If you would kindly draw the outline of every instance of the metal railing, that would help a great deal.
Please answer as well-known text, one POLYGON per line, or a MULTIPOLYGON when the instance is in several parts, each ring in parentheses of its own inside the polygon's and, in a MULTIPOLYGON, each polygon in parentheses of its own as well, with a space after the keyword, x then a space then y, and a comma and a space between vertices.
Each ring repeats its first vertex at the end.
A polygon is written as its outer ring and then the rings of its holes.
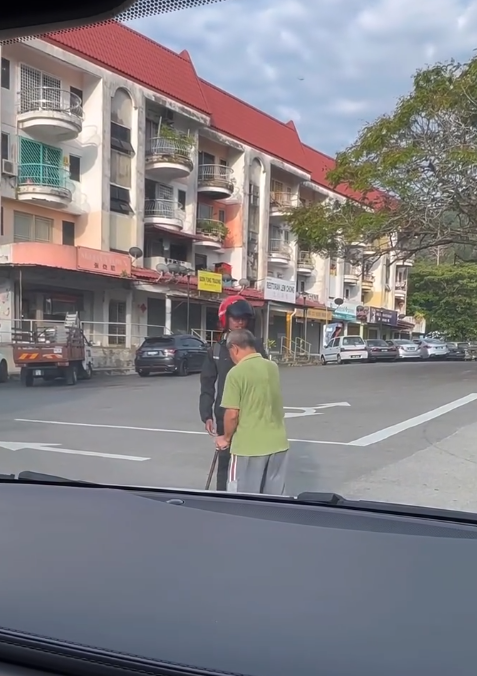
POLYGON ((21 163, 18 167, 18 187, 39 186, 55 188, 66 191, 72 197, 72 184, 69 178, 69 172, 62 167, 40 163, 21 163))
POLYGON ((301 360, 310 358, 311 350, 311 344, 302 338, 298 338, 289 340, 284 336, 282 336, 280 342, 280 351, 282 360, 291 363, 301 360))
POLYGON ((291 248, 289 244, 280 239, 269 239, 268 250, 269 255, 280 256, 287 259, 287 260, 291 260, 291 248))
POLYGON ((284 192, 276 192, 272 191, 270 194, 270 203, 271 211, 276 210, 288 209, 294 207, 298 206, 299 202, 298 196, 292 193, 284 192))
POLYGON ((298 254, 298 265, 308 266, 313 268, 314 267, 314 263, 313 256, 311 252, 303 251, 299 251, 298 254))
POLYGON ((191 334, 210 345, 211 345, 215 342, 219 341, 222 335, 222 331, 206 329, 202 330, 203 329, 191 329, 191 334))
POLYGON ((161 137, 161 136, 149 138, 146 143, 146 159, 165 158, 168 162, 172 158, 178 162, 182 161, 186 164, 192 164, 190 144, 179 135, 175 138, 161 137))
POLYGON ((185 218, 185 211, 177 200, 155 199, 148 199, 145 201, 144 212, 144 218, 172 219, 183 222, 185 218))
POLYGON ((20 113, 36 112, 37 111, 58 112, 66 114, 80 121, 83 119, 83 111, 81 99, 75 94, 69 91, 44 86, 22 89, 20 90, 20 113))
POLYGON ((344 266, 344 275, 349 276, 359 277, 360 275, 360 270, 359 266, 354 265, 350 263, 346 262, 344 266))
POLYGON ((198 168, 198 184, 209 185, 221 187, 232 189, 234 180, 233 177, 233 170, 227 166, 211 164, 201 164, 198 168))
POLYGON ((396 281, 395 285, 395 289, 397 290, 401 290, 405 291, 407 288, 407 281, 405 280, 401 281, 396 281))
POLYGON ((204 219, 198 218, 196 226, 196 233, 204 236, 216 241, 221 242, 225 239, 227 232, 227 227, 220 221, 213 219, 204 219))

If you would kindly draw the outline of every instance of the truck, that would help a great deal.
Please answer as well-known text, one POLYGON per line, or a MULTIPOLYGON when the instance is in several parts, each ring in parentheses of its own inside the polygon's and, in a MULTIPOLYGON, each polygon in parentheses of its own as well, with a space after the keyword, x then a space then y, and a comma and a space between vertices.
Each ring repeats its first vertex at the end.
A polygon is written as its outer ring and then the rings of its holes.
POLYGON ((34 326, 26 331, 21 327, 13 330, 12 340, 13 344, 13 357, 15 365, 20 368, 20 374, 21 382, 27 387, 33 386, 34 380, 40 378, 46 381, 50 381, 61 378, 69 385, 75 385, 80 380, 90 380, 93 374, 93 361, 91 345, 84 335, 78 314, 66 314, 64 323, 57 325, 46 324, 42 326, 40 322, 34 322, 34 326))

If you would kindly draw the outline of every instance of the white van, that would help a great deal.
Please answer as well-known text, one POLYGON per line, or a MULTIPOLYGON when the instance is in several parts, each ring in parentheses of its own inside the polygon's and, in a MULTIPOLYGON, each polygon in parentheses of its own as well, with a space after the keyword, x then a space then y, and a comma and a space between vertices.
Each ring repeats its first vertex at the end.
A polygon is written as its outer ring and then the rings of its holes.
POLYGON ((356 361, 365 363, 368 359, 368 354, 365 342, 360 336, 341 336, 331 340, 322 350, 321 359, 322 366, 331 363, 343 364, 356 361))

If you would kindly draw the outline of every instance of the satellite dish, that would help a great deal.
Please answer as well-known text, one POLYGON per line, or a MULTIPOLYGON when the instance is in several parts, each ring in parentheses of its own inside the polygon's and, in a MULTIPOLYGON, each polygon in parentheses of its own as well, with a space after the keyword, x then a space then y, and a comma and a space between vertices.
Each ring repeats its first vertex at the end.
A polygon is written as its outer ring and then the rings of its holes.
POLYGON ((167 267, 169 272, 172 274, 182 274, 182 267, 180 264, 176 263, 169 263, 167 267))
POLYGON ((128 252, 130 257, 134 260, 136 260, 142 257, 143 255, 143 251, 138 247, 131 247, 128 252))
POLYGON ((342 298, 335 298, 333 302, 334 302, 335 305, 339 306, 343 305, 344 301, 342 298))
POLYGON ((167 264, 163 263, 160 263, 156 265, 156 271, 160 274, 164 274, 169 272, 169 268, 167 264))
POLYGON ((238 282, 239 286, 243 288, 247 288, 250 287, 250 283, 249 279, 245 278, 241 278, 238 282))

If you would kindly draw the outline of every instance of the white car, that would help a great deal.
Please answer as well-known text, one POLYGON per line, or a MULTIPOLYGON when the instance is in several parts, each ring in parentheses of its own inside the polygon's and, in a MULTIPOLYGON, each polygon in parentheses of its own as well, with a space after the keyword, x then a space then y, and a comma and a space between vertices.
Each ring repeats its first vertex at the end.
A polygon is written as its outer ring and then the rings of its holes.
POLYGON ((365 342, 360 336, 342 336, 333 339, 324 347, 321 356, 321 362, 324 366, 329 363, 334 363, 341 364, 355 362, 368 362, 368 353, 365 342))
POLYGON ((9 377, 8 367, 7 360, 4 354, 0 352, 0 383, 4 383, 8 381, 9 377))

